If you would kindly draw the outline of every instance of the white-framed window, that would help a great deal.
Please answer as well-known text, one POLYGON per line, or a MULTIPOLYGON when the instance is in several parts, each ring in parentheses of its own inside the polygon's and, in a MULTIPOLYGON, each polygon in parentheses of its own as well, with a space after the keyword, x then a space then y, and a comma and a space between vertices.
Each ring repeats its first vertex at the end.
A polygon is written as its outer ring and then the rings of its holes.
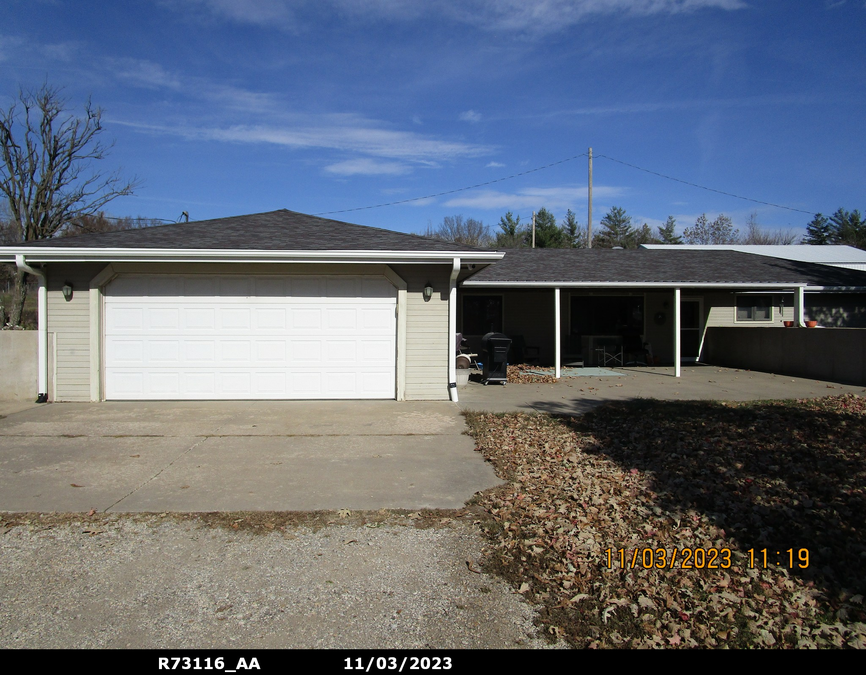
POLYGON ((736 313, 735 317, 737 322, 772 322, 773 318, 773 297, 770 295, 746 294, 736 296, 736 313))

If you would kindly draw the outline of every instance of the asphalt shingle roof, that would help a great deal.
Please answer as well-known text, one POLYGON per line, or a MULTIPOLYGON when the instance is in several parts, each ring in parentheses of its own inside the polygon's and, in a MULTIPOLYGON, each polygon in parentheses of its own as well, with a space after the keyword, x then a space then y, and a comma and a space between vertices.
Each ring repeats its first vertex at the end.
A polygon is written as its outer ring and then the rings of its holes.
POLYGON ((773 283, 836 287, 866 287, 866 272, 809 263, 758 256, 734 251, 614 249, 509 249, 504 258, 471 277, 471 282, 487 283, 504 282, 559 282, 570 285, 585 283, 699 283, 750 284, 773 283))
POLYGON ((189 249, 291 251, 465 251, 476 252, 480 249, 409 234, 328 219, 282 209, 270 212, 104 233, 86 234, 27 243, 21 246, 73 248, 189 249))

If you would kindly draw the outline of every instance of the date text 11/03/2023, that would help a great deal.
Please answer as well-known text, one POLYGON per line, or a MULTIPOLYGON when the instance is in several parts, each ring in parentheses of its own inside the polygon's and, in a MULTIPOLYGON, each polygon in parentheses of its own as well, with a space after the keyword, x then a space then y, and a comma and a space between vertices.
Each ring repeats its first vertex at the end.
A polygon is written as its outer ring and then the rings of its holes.
MULTIPOLYGON (((733 565, 733 550, 728 548, 688 548, 667 550, 662 548, 610 549, 605 550, 605 566, 610 569, 618 567, 622 569, 650 568, 665 569, 730 569, 733 565)), ((775 551, 768 549, 747 549, 749 568, 766 569, 770 568, 805 569, 809 567, 810 561, 809 548, 789 549, 782 551, 775 551)))

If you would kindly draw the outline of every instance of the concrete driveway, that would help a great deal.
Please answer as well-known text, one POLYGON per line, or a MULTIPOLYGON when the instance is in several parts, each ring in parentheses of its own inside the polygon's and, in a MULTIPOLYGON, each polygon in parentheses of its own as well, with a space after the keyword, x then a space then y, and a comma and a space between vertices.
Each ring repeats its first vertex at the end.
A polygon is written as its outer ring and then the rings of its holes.
POLYGON ((95 509, 101 512, 285 510, 459 508, 477 492, 500 482, 464 432, 465 424, 458 408, 449 402, 341 401, 327 402, 150 402, 64 403, 35 406, 0 406, 0 511, 74 512, 95 509))

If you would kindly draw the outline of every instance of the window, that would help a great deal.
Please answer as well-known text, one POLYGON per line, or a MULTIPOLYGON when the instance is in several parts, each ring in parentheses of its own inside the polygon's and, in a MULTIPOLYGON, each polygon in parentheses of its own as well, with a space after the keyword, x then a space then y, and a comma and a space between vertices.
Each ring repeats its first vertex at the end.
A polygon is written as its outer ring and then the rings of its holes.
POLYGON ((490 332, 503 332, 503 299, 501 295, 463 295, 462 333, 467 336, 482 336, 490 332))
POLYGON ((767 295, 739 295, 736 300, 736 321, 741 322, 768 322, 772 321, 772 297, 767 295))
POLYGON ((571 299, 570 332, 575 335, 615 336, 627 334, 641 335, 644 331, 643 319, 644 303, 642 296, 585 296, 573 295, 571 299))

